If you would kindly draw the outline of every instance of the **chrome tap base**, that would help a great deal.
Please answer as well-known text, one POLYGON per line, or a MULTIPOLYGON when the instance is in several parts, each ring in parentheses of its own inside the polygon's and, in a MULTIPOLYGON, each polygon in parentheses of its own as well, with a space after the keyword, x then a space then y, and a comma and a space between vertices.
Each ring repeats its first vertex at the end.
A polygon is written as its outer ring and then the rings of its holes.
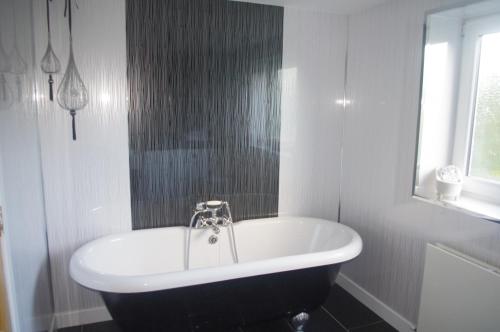
POLYGON ((191 248, 191 233, 193 228, 198 229, 211 229, 213 233, 209 240, 209 244, 213 244, 217 243, 218 239, 217 235, 221 232, 221 227, 228 227, 230 234, 231 248, 235 264, 239 262, 239 260, 236 245, 235 235, 233 225, 233 221, 230 208, 228 202, 222 201, 208 201, 197 203, 189 225, 188 237, 185 248, 185 269, 189 271, 189 260, 191 248))
POLYGON ((302 312, 290 318, 290 322, 295 331, 298 332, 304 331, 304 329, 310 317, 309 313, 302 312))

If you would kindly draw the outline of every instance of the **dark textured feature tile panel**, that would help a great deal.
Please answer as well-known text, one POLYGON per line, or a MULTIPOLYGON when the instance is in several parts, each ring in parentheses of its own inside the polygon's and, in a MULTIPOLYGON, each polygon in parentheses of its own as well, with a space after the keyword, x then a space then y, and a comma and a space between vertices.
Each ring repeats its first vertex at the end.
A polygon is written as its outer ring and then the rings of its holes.
POLYGON ((365 306, 346 291, 336 284, 332 288, 329 296, 323 307, 345 327, 350 330, 351 329, 379 322, 383 322, 381 318, 365 306))
POLYGON ((397 332, 397 329, 394 328, 390 325, 384 321, 385 322, 381 322, 366 326, 354 329, 349 330, 351 331, 356 332, 397 332))
POLYGON ((128 79, 130 98, 129 119, 130 174, 133 229, 138 229, 188 224, 196 202, 212 199, 226 200, 231 204, 234 220, 276 216, 278 207, 280 134, 281 80, 283 32, 283 8, 223 0, 126 0, 126 15, 128 79))
POLYGON ((280 320, 271 321, 244 327, 242 328, 244 332, 289 332, 293 331, 293 330, 289 324, 286 319, 278 319, 280 320))
POLYGON ((310 314, 310 319, 305 327, 304 332, 344 332, 348 331, 332 317, 323 308, 319 308, 310 314))

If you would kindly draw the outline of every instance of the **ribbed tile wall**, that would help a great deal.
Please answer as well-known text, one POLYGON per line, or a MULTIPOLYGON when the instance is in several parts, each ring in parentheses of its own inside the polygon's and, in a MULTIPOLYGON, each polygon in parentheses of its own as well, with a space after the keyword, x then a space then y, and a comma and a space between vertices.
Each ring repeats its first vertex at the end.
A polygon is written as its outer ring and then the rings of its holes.
POLYGON ((283 33, 283 8, 219 0, 127 0, 126 5, 128 78, 130 95, 129 128, 131 197, 133 229, 182 225, 187 225, 196 202, 212 199, 227 200, 231 206, 236 220, 274 216, 278 213, 281 83, 280 74, 282 63, 283 33))
POLYGON ((0 73, 0 205, 2 209, 4 228, 1 233, 1 268, 2 298, 0 302, 3 310, 0 318, 5 326, 5 308, 9 308, 11 327, 8 331, 37 331, 48 330, 54 309, 51 299, 51 292, 43 192, 43 182, 40 161, 39 140, 37 122, 36 101, 33 97, 35 90, 33 84, 34 74, 38 68, 31 60, 34 52, 33 43, 32 1, 28 0, 7 1, 0 0, 0 64, 10 63, 10 71, 0 73), (2 92, 9 91, 7 99, 2 92), (7 307, 6 300, 6 290, 9 302, 7 307))
MULTIPOLYGON (((77 314, 76 310, 92 308, 104 305, 97 294, 76 284, 69 275, 69 262, 72 254, 79 246, 98 237, 131 229, 127 132, 128 99, 126 73, 125 4, 123 0, 87 0, 78 2, 78 8, 73 7, 73 31, 75 60, 83 80, 89 91, 89 104, 77 113, 76 120, 78 139, 73 141, 71 135, 71 118, 67 111, 60 108, 57 101, 51 102, 48 97, 48 76, 41 71, 39 64, 47 46, 47 30, 44 1, 33 1, 34 15, 36 77, 36 98, 39 124, 50 262, 54 293, 55 310, 58 314, 58 321, 67 324, 83 324, 90 313, 77 314)), ((64 1, 52 1, 51 5, 52 43, 64 69, 67 63, 69 46, 67 20, 64 16, 64 1)), ((63 73, 54 76, 55 87, 59 87, 63 73)))
POLYGON ((425 12, 463 3, 459 0, 427 0, 423 1, 398 1, 351 16, 349 20, 349 56, 346 94, 351 101, 346 113, 340 221, 356 229, 364 240, 363 254, 343 267, 342 272, 386 304, 412 322, 417 322, 425 254, 425 243, 430 242, 440 242, 493 265, 500 266, 500 225, 420 201, 411 197, 419 100, 421 55, 425 12))

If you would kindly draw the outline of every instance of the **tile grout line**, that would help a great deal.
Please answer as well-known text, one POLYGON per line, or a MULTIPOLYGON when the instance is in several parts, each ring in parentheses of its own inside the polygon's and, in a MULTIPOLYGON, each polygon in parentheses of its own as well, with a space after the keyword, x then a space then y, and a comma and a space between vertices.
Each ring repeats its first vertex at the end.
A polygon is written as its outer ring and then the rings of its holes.
POLYGON ((383 320, 381 318, 381 320, 367 324, 362 325, 358 326, 355 327, 348 331, 353 332, 359 329, 376 325, 383 323, 388 323, 383 320))
POLYGON ((349 332, 349 330, 332 314, 331 314, 322 304, 320 308, 329 316, 338 323, 341 327, 342 328, 347 332, 349 332))
POLYGON ((291 323, 290 324, 290 320, 288 319, 285 320, 287 324, 290 329, 291 332, 294 332, 295 330, 291 323))

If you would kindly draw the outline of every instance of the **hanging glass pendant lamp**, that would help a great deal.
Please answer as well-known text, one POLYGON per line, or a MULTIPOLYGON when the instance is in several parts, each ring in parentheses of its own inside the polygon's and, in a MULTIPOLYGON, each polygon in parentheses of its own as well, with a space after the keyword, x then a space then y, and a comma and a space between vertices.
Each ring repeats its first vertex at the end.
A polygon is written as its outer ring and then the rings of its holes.
POLYGON ((27 70, 27 64, 22 56, 18 46, 17 30, 16 21, 16 9, 15 4, 13 0, 11 0, 12 16, 14 18, 13 22, 14 40, 14 45, 13 50, 9 58, 10 66, 9 72, 15 76, 16 83, 17 89, 17 102, 22 102, 23 92, 23 84, 21 78, 26 74, 27 70))
POLYGON ((0 37, 0 72, 3 73, 7 73, 11 71, 11 67, 9 59, 9 57, 5 51, 3 45, 1 38, 1 35, 0 37))
POLYGON ((41 68, 44 73, 49 74, 49 81, 48 79, 49 87, 49 93, 50 101, 53 101, 53 85, 54 81, 52 75, 58 73, 61 69, 60 61, 55 54, 52 47, 51 42, 50 16, 49 4, 52 0, 46 0, 46 13, 47 17, 48 37, 48 43, 46 51, 42 59, 41 64, 41 68))
POLYGON ((9 58, 4 50, 2 43, 0 39, 0 110, 7 110, 12 104, 13 100, 12 91, 9 86, 6 78, 4 73, 9 73, 11 69, 9 58))
POLYGON ((73 51, 72 28, 72 15, 71 0, 66 0, 66 7, 65 12, 67 13, 69 25, 69 32, 70 50, 68 64, 63 78, 58 89, 58 95, 57 97, 59 105, 64 109, 69 110, 72 118, 72 128, 73 140, 76 140, 76 132, 75 121, 76 111, 85 107, 88 103, 88 92, 81 78, 75 63, 73 51))
POLYGON ((13 102, 12 90, 10 88, 8 84, 5 76, 3 72, 0 72, 0 110, 5 110, 9 109, 13 102))
POLYGON ((17 102, 21 103, 23 95, 23 86, 21 78, 26 73, 27 69, 27 65, 21 55, 16 43, 14 47, 14 50, 11 56, 11 73, 15 75, 16 84, 17 88, 17 102))

